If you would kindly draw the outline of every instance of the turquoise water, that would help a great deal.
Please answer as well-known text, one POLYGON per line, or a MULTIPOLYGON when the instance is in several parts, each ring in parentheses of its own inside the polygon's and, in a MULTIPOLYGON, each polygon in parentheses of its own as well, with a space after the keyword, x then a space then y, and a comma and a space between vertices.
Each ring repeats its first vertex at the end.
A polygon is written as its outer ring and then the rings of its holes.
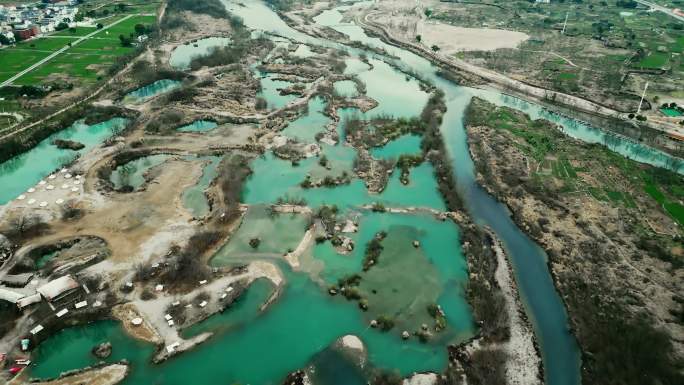
POLYGON ((268 212, 266 205, 252 205, 246 213, 240 226, 231 237, 228 243, 215 253, 211 261, 211 265, 216 266, 230 265, 239 261, 248 261, 266 258, 278 258, 291 250, 296 249, 307 229, 308 215, 288 214, 284 213, 272 216, 268 212), (254 238, 261 239, 258 248, 252 248, 249 243, 254 238))
POLYGON ((361 180, 353 179, 351 184, 332 188, 303 189, 298 185, 304 180, 307 173, 312 172, 318 167, 317 159, 313 158, 302 160, 299 166, 292 166, 291 162, 279 159, 269 153, 263 157, 256 159, 252 164, 253 173, 247 181, 243 195, 243 202, 250 204, 258 204, 274 202, 280 197, 303 198, 309 206, 316 207, 326 204, 334 204, 341 208, 355 207, 376 202, 381 202, 387 206, 404 206, 433 208, 439 210, 444 210, 445 206, 439 193, 433 175, 433 168, 429 163, 425 163, 413 169, 411 173, 411 182, 405 186, 400 183, 400 173, 396 170, 390 178, 386 189, 380 194, 370 194, 361 180))
POLYGON ((361 72, 366 71, 370 69, 369 65, 364 62, 358 58, 354 57, 350 57, 345 60, 346 67, 344 73, 348 75, 357 74, 361 72))
POLYGON ((358 95, 358 92, 356 83, 350 80, 344 80, 342 81, 338 81, 333 84, 335 92, 339 95, 343 97, 352 97, 358 95))
POLYGON ((48 262, 49 262, 58 254, 59 250, 48 253, 47 253, 39 257, 35 262, 36 268, 41 269, 46 266, 48 262))
POLYGON ((192 213, 193 217, 199 218, 208 214, 210 209, 205 192, 211 183, 218 175, 217 168, 222 158, 219 156, 215 156, 211 157, 201 157, 197 160, 207 162, 203 169, 203 172, 201 177, 197 184, 185 190, 182 196, 183 205, 192 213))
POLYGON ((0 164, 0 204, 5 204, 18 196, 47 176, 53 171, 74 160, 77 156, 85 153, 104 142, 108 138, 117 134, 126 126, 128 120, 121 118, 115 118, 104 122, 92 125, 87 125, 81 122, 77 122, 65 129, 48 137, 30 150, 0 164), (71 140, 79 142, 86 146, 82 149, 77 151, 60 149, 50 143, 56 139, 71 140))
POLYGON ((273 79, 279 76, 277 74, 263 73, 257 72, 257 75, 260 80, 262 90, 256 95, 259 97, 263 97, 267 102, 267 107, 270 109, 278 109, 283 107, 290 102, 295 100, 297 96, 292 94, 288 95, 280 95, 278 90, 290 87, 292 83, 280 80, 275 80, 273 79))
POLYGON ((324 131, 325 126, 330 122, 329 118, 323 114, 326 104, 322 97, 314 97, 309 100, 308 106, 308 110, 304 115, 289 123, 287 127, 282 130, 281 134, 305 143, 310 143, 315 142, 315 135, 319 132, 324 131))
POLYGON ((219 125, 216 122, 207 120, 196 120, 189 124, 178 128, 177 131, 184 132, 204 132, 212 130, 219 125))
POLYGON ((262 278, 253 282, 239 299, 223 312, 210 317, 203 321, 190 327, 182 332, 183 338, 190 338, 203 333, 208 332, 214 333, 220 336, 220 333, 239 332, 243 328, 248 327, 250 322, 259 316, 259 309, 264 302, 269 298, 275 288, 269 280, 262 278))
POLYGON ((342 108, 337 110, 337 113, 339 117, 339 122, 337 127, 337 131, 339 138, 340 143, 344 143, 346 140, 346 133, 344 128, 346 121, 351 120, 362 119, 364 118, 363 114, 359 109, 355 108, 342 108))
MULTIPOLYGON (((203 344, 179 357, 158 365, 148 365, 150 350, 142 346, 131 346, 116 324, 99 323, 71 329, 50 338, 42 344, 32 375, 39 377, 53 376, 65 368, 76 368, 92 362, 86 354, 94 344, 106 339, 114 341, 115 358, 127 357, 132 364, 132 373, 122 384, 208 384, 225 383, 278 384, 291 370, 305 366, 314 354, 323 350, 335 340, 345 334, 358 334, 368 347, 370 361, 376 366, 398 370, 404 375, 423 370, 442 370, 447 363, 445 345, 448 341, 463 339, 472 333, 472 324, 467 305, 462 297, 462 288, 467 278, 465 261, 458 247, 458 229, 453 223, 437 221, 431 217, 379 214, 370 214, 362 218, 359 232, 355 236, 360 249, 380 229, 391 230, 395 226, 404 226, 414 229, 430 261, 439 272, 439 281, 446 283, 438 301, 445 310, 450 328, 429 343, 423 344, 414 339, 405 342, 400 339, 398 329, 385 334, 368 327, 368 320, 355 304, 340 296, 330 297, 326 292, 326 286, 319 286, 304 273, 293 273, 285 265, 281 266, 288 282, 279 300, 259 315, 254 308, 267 296, 270 285, 257 283, 234 307, 195 326, 185 333, 190 336, 207 330, 219 333, 203 344)), ((351 257, 322 252, 321 256, 331 270, 350 260, 354 263, 346 269, 336 269, 341 274, 356 270, 360 264, 362 252, 357 250, 351 257)), ((318 259, 319 247, 313 252, 318 259)))
POLYGON ((39 364, 31 366, 31 376, 37 378, 56 377, 60 373, 67 370, 77 369, 96 364, 101 360, 91 354, 91 349, 100 343, 107 342, 112 342, 112 354, 105 362, 114 362, 124 359, 140 364, 145 362, 151 355, 154 350, 152 345, 135 340, 124 332, 119 322, 115 321, 100 321, 89 324, 68 328, 51 336, 46 343, 39 344, 31 359, 39 364))
POLYGON ((313 368, 309 374, 312 384, 343 385, 366 385, 367 381, 362 369, 356 360, 352 361, 348 356, 332 349, 327 349, 317 354, 312 360, 311 365, 313 368))
POLYGON ((135 190, 144 184, 145 180, 145 173, 152 168, 165 162, 171 156, 163 154, 147 156, 133 160, 125 164, 119 166, 110 174, 110 180, 114 186, 115 189, 119 189, 125 186, 131 186, 135 190))
POLYGON ((124 102, 142 103, 154 97, 180 87, 181 83, 180 81, 166 79, 162 79, 133 91, 127 94, 124 98, 124 102))
MULTIPOLYGON (((424 76, 445 92, 448 110, 443 121, 442 130, 449 153, 452 159, 458 185, 469 212, 476 222, 491 226, 503 242, 510 256, 522 298, 528 314, 532 320, 540 344, 544 366, 545 380, 547 384, 579 384, 580 353, 575 339, 568 331, 565 309, 555 289, 546 265, 547 257, 541 249, 516 227, 509 217, 506 209, 477 185, 474 178, 472 161, 469 156, 463 125, 463 113, 470 100, 470 90, 455 85, 437 76, 436 69, 429 61, 410 52, 385 44, 377 38, 367 37, 361 28, 352 24, 342 24, 339 12, 323 12, 314 21, 329 26, 349 36, 353 40, 359 40, 371 46, 382 48, 399 58, 398 64, 424 76)), ((401 108, 401 103, 394 107, 401 108)))
POLYGON ((409 134, 401 136, 398 138, 389 142, 385 145, 381 147, 371 149, 371 153, 373 157, 386 159, 391 158, 398 159, 401 154, 421 154, 421 136, 409 134))
POLYGON ((367 90, 366 95, 371 98, 380 101, 380 105, 364 114, 365 118, 387 115, 397 118, 407 118, 418 116, 422 111, 430 95, 421 89, 418 81, 412 78, 408 78, 402 73, 396 70, 386 63, 382 61, 374 59, 368 59, 373 66, 372 70, 361 72, 357 75, 362 82, 366 85, 367 90))
POLYGON ((172 53, 169 62, 171 66, 177 69, 184 70, 189 69, 191 62, 194 58, 207 55, 216 48, 226 46, 231 43, 231 39, 223 37, 210 37, 187 44, 178 46, 172 53))

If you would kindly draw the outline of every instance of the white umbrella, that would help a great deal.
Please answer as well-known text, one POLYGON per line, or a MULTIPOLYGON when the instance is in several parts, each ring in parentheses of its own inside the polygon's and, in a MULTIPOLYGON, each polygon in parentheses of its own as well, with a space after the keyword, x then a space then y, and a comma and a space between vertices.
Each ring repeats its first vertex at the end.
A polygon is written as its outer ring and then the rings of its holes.
POLYGON ((42 179, 39 183, 39 185, 45 185, 47 182, 43 180, 42 179))
POLYGON ((68 173, 64 176, 66 179, 70 179, 72 176, 72 175, 68 173))
POLYGON ((54 190, 55 187, 53 185, 49 185, 45 188, 48 190, 54 190))
POLYGON ((26 196, 22 194, 23 195, 20 195, 16 198, 19 200, 23 200, 27 197, 26 196))
POLYGON ((80 190, 76 187, 75 187, 70 190, 73 192, 77 192, 80 190))
POLYGON ((29 205, 33 205, 36 201, 35 199, 30 199, 28 202, 29 205))
POLYGON ((68 189, 69 187, 69 185, 68 184, 64 184, 60 187, 63 189, 68 189))
POLYGON ((45 207, 49 204, 47 202, 43 201, 41 202, 40 202, 39 206, 41 207, 45 207))
POLYGON ((81 182, 82 181, 76 180, 72 183, 74 183, 74 185, 79 185, 81 182))
POLYGON ((36 191, 35 188, 30 188, 26 191, 29 193, 32 193, 36 191))
POLYGON ((68 171, 66 170, 68 169, 64 168, 60 170, 61 173, 65 173, 68 171))
POLYGON ((65 201, 62 199, 58 199, 54 202, 57 204, 61 204, 65 201))
POLYGON ((53 174, 54 175, 51 175, 47 178, 51 180, 52 180, 56 178, 57 177, 53 174))

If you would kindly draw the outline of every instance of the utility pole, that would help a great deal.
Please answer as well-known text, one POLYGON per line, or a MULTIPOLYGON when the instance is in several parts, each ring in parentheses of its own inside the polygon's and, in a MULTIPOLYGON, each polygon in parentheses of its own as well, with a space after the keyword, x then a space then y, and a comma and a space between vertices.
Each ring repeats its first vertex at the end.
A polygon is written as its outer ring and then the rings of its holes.
POLYGON ((564 33, 566 29, 567 22, 569 14, 569 12, 566 12, 566 15, 561 34, 565 34, 564 33))
POLYGON ((646 82, 643 93, 642 94, 640 102, 638 107, 637 114, 638 116, 640 113, 640 112, 642 105, 648 86, 648 84, 650 83, 646 82))

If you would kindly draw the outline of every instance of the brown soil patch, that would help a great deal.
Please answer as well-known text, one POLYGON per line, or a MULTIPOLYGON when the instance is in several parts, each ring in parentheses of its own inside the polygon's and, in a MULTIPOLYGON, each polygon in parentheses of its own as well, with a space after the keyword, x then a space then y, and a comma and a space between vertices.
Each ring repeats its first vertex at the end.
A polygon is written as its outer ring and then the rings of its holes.
MULTIPOLYGON (((147 185, 146 190, 132 193, 112 193, 108 195, 88 194, 80 204, 85 213, 79 220, 67 222, 54 220, 51 224, 51 232, 47 235, 33 240, 34 243, 50 243, 61 239, 89 235, 99 237, 107 241, 112 252, 110 259, 113 263, 141 262, 140 254, 144 251, 142 246, 149 246, 148 242, 163 244, 165 240, 153 238, 163 229, 178 229, 178 235, 183 226, 190 227, 191 215, 183 206, 181 196, 185 189, 198 181, 202 171, 201 163, 178 160, 169 160, 159 170, 159 175, 147 185)), ((97 179, 95 166, 86 178, 86 191, 93 189, 93 185, 97 179)), ((159 255, 166 250, 154 250, 159 255)), ((24 213, 10 213, 20 215, 24 213)))
POLYGON ((142 316, 140 314, 135 304, 131 303, 120 305, 118 305, 112 308, 112 313, 115 318, 121 320, 125 331, 134 338, 154 344, 158 344, 162 342, 162 340, 160 336, 151 324, 142 316), (143 318, 143 323, 137 327, 130 322, 135 318, 143 318))

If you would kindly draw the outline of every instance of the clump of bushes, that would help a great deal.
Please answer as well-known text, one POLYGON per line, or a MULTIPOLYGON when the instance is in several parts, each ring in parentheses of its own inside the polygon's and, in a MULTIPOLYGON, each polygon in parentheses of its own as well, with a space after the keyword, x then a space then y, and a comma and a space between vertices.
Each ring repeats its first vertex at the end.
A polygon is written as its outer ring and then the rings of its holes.
POLYGON ((222 191, 223 198, 223 202, 225 206, 225 213, 224 220, 229 221, 235 218, 240 212, 239 208, 240 196, 244 182, 253 171, 249 168, 249 163, 247 158, 241 155, 236 155, 223 160, 218 167, 219 185, 222 191))
POLYGON ((199 281, 208 278, 210 274, 209 268, 202 260, 202 256, 214 245, 220 240, 220 233, 212 231, 205 231, 195 234, 190 238, 186 247, 181 250, 176 250, 174 260, 170 265, 170 269, 167 269, 162 277, 161 281, 170 284, 195 284, 199 281))
POLYGON ((150 133, 158 133, 171 130, 181 124, 181 122, 185 119, 185 115, 182 112, 174 110, 168 110, 159 114, 157 118, 153 119, 145 126, 145 130, 150 133))
POLYGON ((174 13, 179 13, 183 11, 189 11, 198 14, 202 14, 221 19, 230 17, 226 9, 220 0, 205 0, 201 1, 189 0, 170 0, 167 4, 167 12, 174 13))
POLYGON ((387 235, 385 232, 379 232, 367 245, 364 257, 363 266, 363 270, 366 271, 368 270, 378 262, 380 254, 384 248, 381 243, 387 235))
POLYGON ((386 332, 394 328, 395 324, 394 320, 390 317, 385 315, 381 315, 376 319, 377 323, 377 328, 382 331, 386 332))
POLYGON ((435 331, 440 331, 446 328, 446 318, 444 313, 438 304, 431 304, 427 306, 427 311, 430 316, 435 320, 435 331))

